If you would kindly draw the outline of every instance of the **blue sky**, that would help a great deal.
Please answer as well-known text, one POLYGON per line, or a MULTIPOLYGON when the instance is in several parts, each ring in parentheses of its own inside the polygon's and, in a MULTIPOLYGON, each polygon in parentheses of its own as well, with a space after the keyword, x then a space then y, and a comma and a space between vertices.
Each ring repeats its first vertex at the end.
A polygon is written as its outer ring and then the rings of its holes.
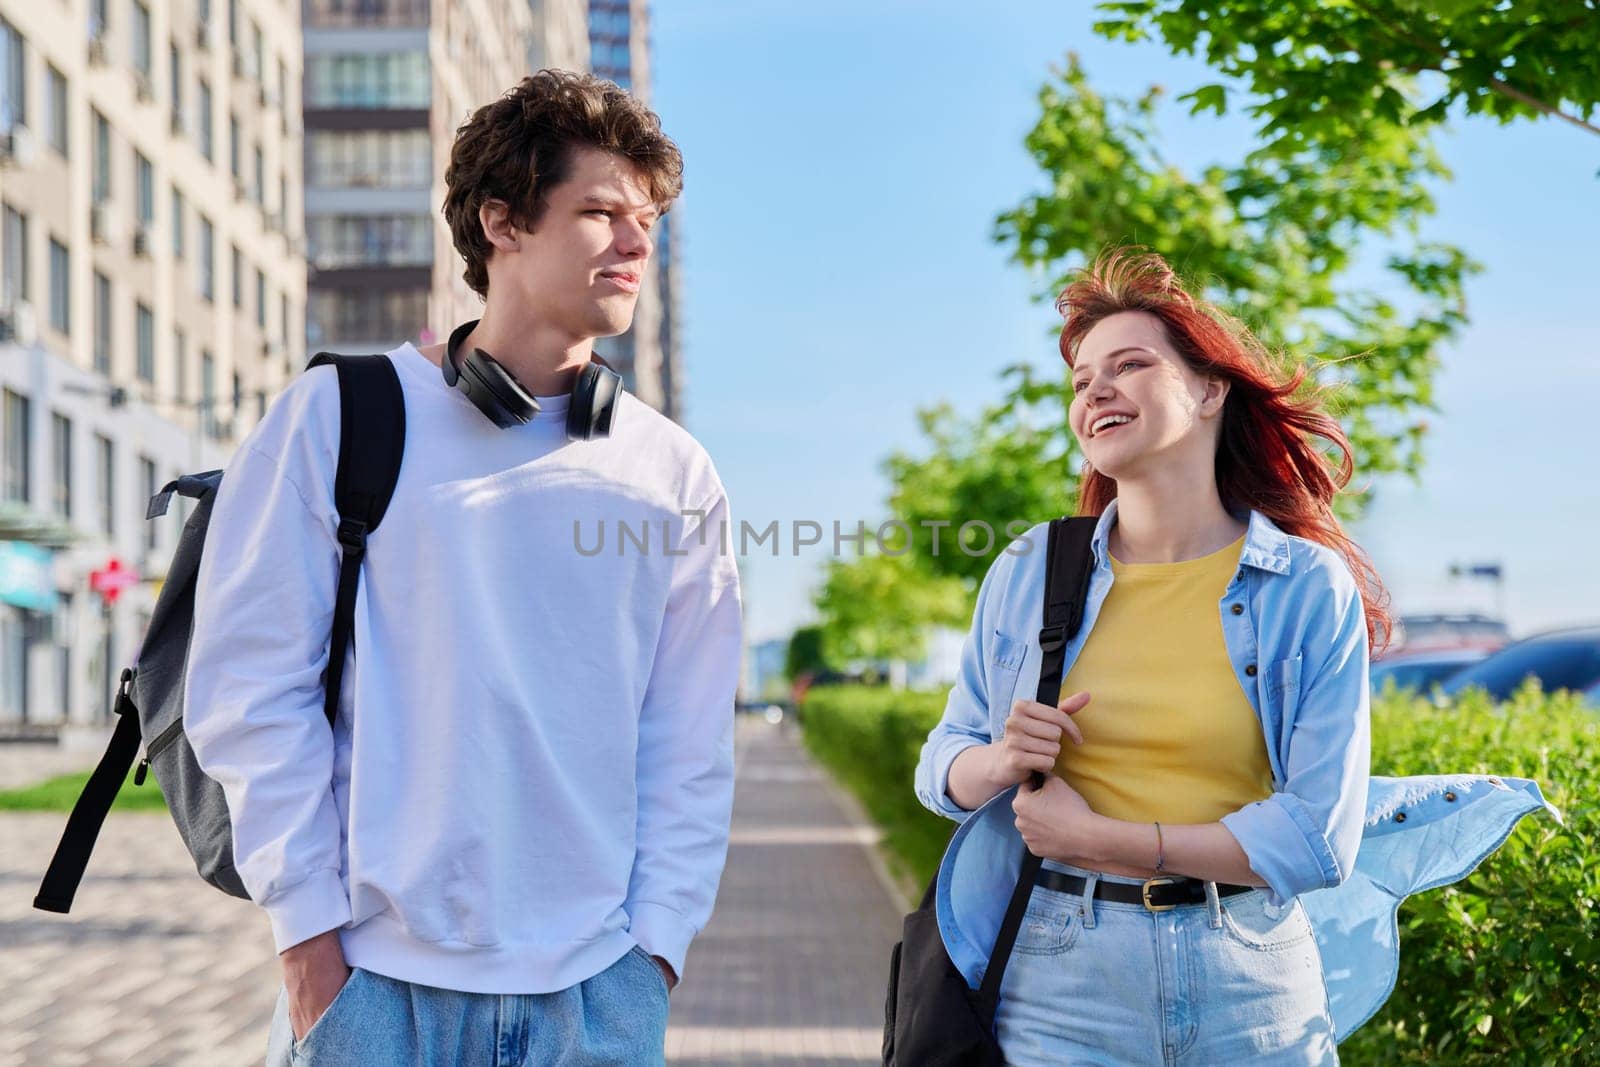
MULTIPOLYGON (((811 595, 830 544, 793 553, 793 521, 873 525, 886 517, 883 457, 919 445, 915 411, 943 400, 970 414, 1001 395, 1000 368, 1017 361, 1060 367, 1038 278, 1011 263, 990 237, 993 221, 1042 181, 1020 142, 1037 117, 1036 91, 1069 50, 1078 52, 1100 91, 1129 96, 1156 82, 1175 96, 1208 79, 1202 65, 1169 57, 1159 47, 1111 44, 1092 35, 1090 6, 1016 2, 1000 5, 820 0, 805 5, 658 3, 653 9, 655 107, 686 155, 686 186, 673 237, 683 268, 687 424, 715 459, 738 519, 784 529, 779 558, 764 549, 743 560, 749 637, 778 638, 812 616, 811 595)), ((1376 484, 1373 510, 1352 532, 1372 555, 1401 612, 1495 608, 1489 587, 1450 581, 1449 563, 1500 560, 1506 569, 1506 613, 1515 633, 1600 617, 1600 565, 1592 551, 1600 521, 1600 338, 1595 256, 1600 247, 1600 138, 1552 121, 1511 126, 1467 119, 1440 141, 1456 180, 1437 191, 1440 208, 1427 233, 1460 245, 1488 268, 1469 285, 1471 325, 1444 356, 1422 485, 1392 478, 1376 484)), ((1249 143, 1249 128, 1237 120, 1193 119, 1173 105, 1162 126, 1164 152, 1184 169, 1237 156, 1249 143)))

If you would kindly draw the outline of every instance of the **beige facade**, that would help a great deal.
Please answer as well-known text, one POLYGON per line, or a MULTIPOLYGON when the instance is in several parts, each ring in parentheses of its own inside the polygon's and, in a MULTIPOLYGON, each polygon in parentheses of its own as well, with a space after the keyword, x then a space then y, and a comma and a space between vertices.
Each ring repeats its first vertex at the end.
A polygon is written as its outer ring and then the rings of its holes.
POLYGON ((217 465, 304 361, 305 262, 302 231, 299 7, 297 0, 0 0, 0 193, 3 272, 0 276, 0 373, 6 392, 6 490, 0 541, 31 542, 51 550, 57 607, 47 613, 18 606, 26 597, 0 590, 0 721, 92 720, 105 714, 107 681, 131 658, 177 535, 177 521, 143 522, 145 496, 178 473, 217 465), (108 608, 87 581, 113 557, 142 578, 108 608))

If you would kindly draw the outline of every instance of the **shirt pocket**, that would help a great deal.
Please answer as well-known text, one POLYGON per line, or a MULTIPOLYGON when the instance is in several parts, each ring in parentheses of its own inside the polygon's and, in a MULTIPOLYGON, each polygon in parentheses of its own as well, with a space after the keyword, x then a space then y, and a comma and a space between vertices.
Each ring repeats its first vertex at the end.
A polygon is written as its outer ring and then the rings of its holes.
POLYGON ((1010 714, 1020 669, 1027 652, 1027 643, 995 629, 990 639, 987 657, 988 706, 991 720, 997 727, 996 734, 998 739, 999 728, 1010 714))
POLYGON ((1277 704, 1286 719, 1291 718, 1298 705, 1299 700, 1303 655, 1298 653, 1292 657, 1270 662, 1266 675, 1266 690, 1269 700, 1277 704))

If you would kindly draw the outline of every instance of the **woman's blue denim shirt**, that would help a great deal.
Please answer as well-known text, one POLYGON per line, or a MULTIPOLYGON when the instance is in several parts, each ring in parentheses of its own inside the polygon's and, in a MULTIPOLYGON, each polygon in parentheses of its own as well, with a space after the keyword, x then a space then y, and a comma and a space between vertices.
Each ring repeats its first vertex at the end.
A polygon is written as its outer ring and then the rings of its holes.
MULTIPOLYGON (((1318 936, 1336 1032, 1341 1040, 1373 1014, 1391 991, 1398 968, 1397 910, 1405 895, 1457 881, 1498 848, 1524 814, 1547 807, 1536 784, 1522 779, 1470 775, 1370 778, 1368 646, 1363 601, 1342 556, 1320 543, 1286 534, 1264 515, 1252 510, 1238 568, 1217 606, 1229 660, 1263 728, 1275 793, 1223 817, 1277 907, 1300 897, 1318 936)), ((1048 523, 1037 525, 998 556, 980 587, 973 623, 943 717, 924 744, 915 775, 915 791, 925 807, 961 823, 942 861, 936 898, 941 932, 952 960, 975 988, 980 981, 1023 854, 1007 790, 973 813, 957 807, 945 792, 950 766, 961 750, 1000 738, 1013 700, 1037 694, 1048 523)), ((1063 675, 1070 671, 1114 582, 1106 546, 1118 507, 1114 499, 1100 518, 1092 541, 1093 563, 1082 626, 1064 649, 1063 675)))
MULTIPOLYGON (((1222 818, 1268 886, 1274 903, 1343 881, 1352 868, 1360 841, 1369 775, 1369 688, 1366 619, 1358 586, 1339 553, 1318 543, 1286 534, 1265 516, 1252 510, 1238 567, 1217 605, 1228 658, 1263 728, 1275 792, 1222 818)), ((980 587, 972 630, 963 650, 960 677, 950 694, 944 716, 923 748, 916 775, 917 795, 928 808, 959 821, 967 815, 945 793, 950 766, 961 750, 1000 738, 1013 700, 1036 695, 1041 659, 1039 644, 1048 525, 1037 525, 998 556, 980 587)), ((1114 581, 1106 544, 1118 510, 1114 499, 1100 518, 1091 544, 1094 558, 1082 624, 1064 651, 1063 677, 1067 675, 1091 632, 1114 581)))

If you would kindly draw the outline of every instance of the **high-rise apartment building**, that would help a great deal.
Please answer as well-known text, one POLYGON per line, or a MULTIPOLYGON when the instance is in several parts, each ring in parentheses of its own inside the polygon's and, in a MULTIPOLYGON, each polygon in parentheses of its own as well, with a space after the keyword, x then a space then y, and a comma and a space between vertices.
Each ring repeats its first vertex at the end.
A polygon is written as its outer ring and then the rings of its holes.
POLYGON ((217 466, 304 360, 305 269, 302 244, 299 9, 293 0, 0 0, 0 426, 5 474, 0 503, 0 732, 32 724, 102 720, 118 670, 132 659, 178 533, 183 508, 157 522, 144 521, 146 499, 178 473, 217 466))
MULTIPOLYGON (((678 340, 678 280, 674 251, 675 211, 662 219, 654 233, 657 248, 642 286, 632 326, 626 334, 600 341, 595 348, 622 373, 634 394, 671 418, 682 421, 682 371, 678 340)), ((647 0, 588 0, 590 60, 593 73, 610 79, 650 104, 650 44, 647 0)))

